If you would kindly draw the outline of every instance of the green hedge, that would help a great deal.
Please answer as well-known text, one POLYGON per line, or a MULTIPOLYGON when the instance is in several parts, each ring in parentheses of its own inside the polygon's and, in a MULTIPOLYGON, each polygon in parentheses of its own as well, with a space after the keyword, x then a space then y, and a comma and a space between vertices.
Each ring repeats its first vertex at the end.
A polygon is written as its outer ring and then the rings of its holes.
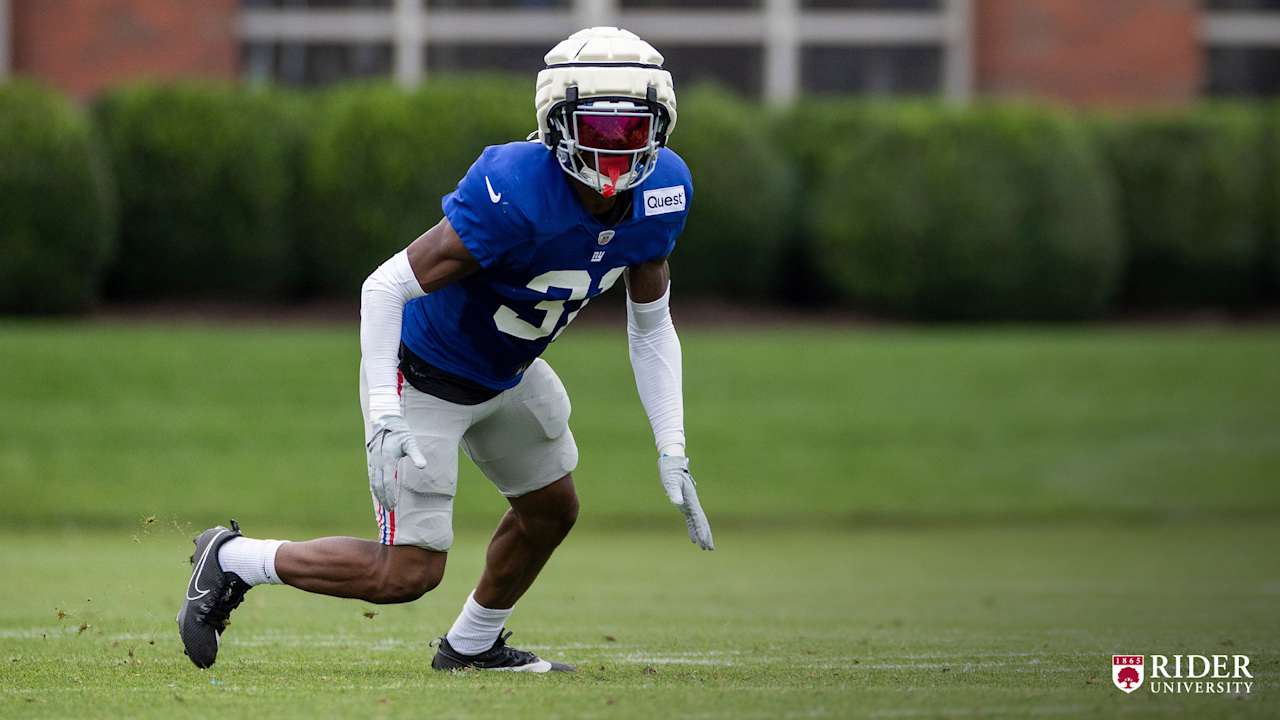
POLYGON ((1216 107, 1190 112, 1154 112, 1097 118, 1093 124, 1117 184, 1120 213, 1129 248, 1125 295, 1128 304, 1140 307, 1192 307, 1208 305, 1236 305, 1257 299, 1261 256, 1264 164, 1261 127, 1256 113, 1240 108, 1216 107))
POLYGON ((1102 314, 1117 289, 1123 249, 1115 223, 1110 184, 1086 133, 1062 113, 1026 107, 978 107, 965 110, 912 104, 868 107, 856 112, 837 106, 838 118, 822 117, 820 107, 807 107, 807 116, 782 124, 822 151, 801 153, 811 183, 806 192, 818 270, 842 301, 902 315, 931 318, 1076 318, 1102 314))
POLYGON ((58 94, 33 84, 21 82, 0 86, 0 311, 21 313, 77 311, 87 308, 95 300, 104 266, 110 254, 113 225, 108 178, 93 141, 91 127, 85 115, 58 94))
POLYGON ((169 85, 137 85, 110 92, 98 102, 97 115, 118 185, 121 223, 120 252, 109 276, 108 293, 119 298, 263 298, 287 295, 298 280, 296 219, 304 114, 298 100, 273 92, 199 83, 169 85))
MULTIPOLYGON (((834 149, 856 141, 866 130, 869 124, 878 122, 887 113, 891 113, 903 106, 895 101, 842 98, 804 99, 789 109, 771 117, 771 127, 777 143, 800 176, 808 179, 807 185, 813 185, 813 179, 827 172, 832 162, 834 149)), ((917 109, 930 110, 935 107, 916 104, 917 109)))
POLYGON ((819 232, 815 199, 819 185, 829 177, 833 160, 842 154, 840 149, 862 137, 871 118, 896 106, 889 101, 826 97, 819 99, 802 100, 788 110, 770 115, 770 125, 776 145, 787 159, 798 182, 796 211, 792 217, 792 226, 785 236, 787 276, 780 281, 785 300, 802 305, 826 305, 850 301, 825 267, 826 261, 816 240, 819 232))
POLYGON ((1264 239, 1262 256, 1263 268, 1261 284, 1267 294, 1267 299, 1273 302, 1280 301, 1280 103, 1271 103, 1266 110, 1266 123, 1263 138, 1265 149, 1263 156, 1265 175, 1263 186, 1263 206, 1266 210, 1262 219, 1262 226, 1264 239))
POLYGON ((418 91, 409 94, 390 86, 364 85, 333 90, 323 102, 324 111, 317 115, 308 154, 309 228, 305 251, 314 292, 352 298, 368 273, 394 252, 402 248, 442 218, 441 198, 453 189, 485 146, 523 139, 536 126, 529 84, 473 78, 434 80, 418 91))
POLYGON ((791 166, 771 141, 759 108, 714 87, 701 87, 681 94, 679 120, 669 144, 689 165, 694 181, 694 198, 686 228, 672 259, 673 275, 681 296, 716 296, 731 300, 757 300, 775 297, 782 281, 783 254, 788 231, 795 216, 796 186, 791 166))
MULTIPOLYGON (((714 87, 681 92, 681 120, 671 141, 693 170, 696 189, 691 217, 672 264, 682 293, 748 303, 785 297, 924 318, 1068 318, 1098 316, 1120 300, 1132 307, 1238 306, 1280 296, 1280 107, 1225 107, 1081 117, 1042 107, 980 105, 961 109, 920 102, 808 101, 777 116, 714 87)), ((484 146, 524 138, 534 125, 530 86, 524 78, 437 78, 411 94, 380 84, 349 86, 307 95, 209 84, 137 85, 107 93, 96 105, 101 154, 81 113, 51 93, 20 83, 0 90, 1 309, 32 311, 82 309, 95 299, 113 234, 109 185, 95 154, 105 155, 116 178, 119 251, 107 274, 107 293, 114 298, 251 300, 319 295, 352 299, 368 271, 440 219, 440 204, 484 146)))

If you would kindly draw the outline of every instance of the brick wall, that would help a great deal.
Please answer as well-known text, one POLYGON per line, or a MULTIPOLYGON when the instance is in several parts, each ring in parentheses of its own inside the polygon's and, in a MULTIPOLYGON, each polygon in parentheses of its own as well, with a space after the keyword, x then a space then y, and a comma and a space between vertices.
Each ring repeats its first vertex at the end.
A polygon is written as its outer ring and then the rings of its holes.
POLYGON ((13 68, 15 73, 34 75, 77 96, 86 97, 111 84, 136 76, 169 77, 182 76, 235 77, 238 55, 234 29, 239 0, 13 0, 13 68))
POLYGON ((1077 104, 1173 104, 1194 100, 1200 87, 1203 61, 1198 35, 1200 0, 975 0, 976 83, 980 95, 1050 97, 1077 104))

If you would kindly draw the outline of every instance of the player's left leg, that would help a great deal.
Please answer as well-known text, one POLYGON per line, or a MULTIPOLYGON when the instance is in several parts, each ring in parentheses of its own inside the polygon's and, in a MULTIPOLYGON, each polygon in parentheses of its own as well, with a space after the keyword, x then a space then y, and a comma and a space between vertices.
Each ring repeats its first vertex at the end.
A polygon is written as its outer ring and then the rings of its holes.
POLYGON ((539 360, 529 367, 521 384, 502 395, 502 408, 469 429, 463 440, 463 449, 507 498, 511 506, 491 539, 482 578, 447 635, 442 639, 432 664, 435 669, 500 669, 538 672, 572 670, 569 666, 540 659, 532 653, 508 647, 502 630, 516 603, 528 589, 576 520, 579 508, 571 474, 579 455, 568 425, 570 406, 564 387, 546 362, 539 360))
POLYGON ((558 545, 564 540, 576 521, 579 505, 570 473, 550 485, 518 498, 510 498, 511 509, 503 517, 488 546, 485 568, 473 594, 475 600, 484 607, 511 608, 529 588, 558 545))

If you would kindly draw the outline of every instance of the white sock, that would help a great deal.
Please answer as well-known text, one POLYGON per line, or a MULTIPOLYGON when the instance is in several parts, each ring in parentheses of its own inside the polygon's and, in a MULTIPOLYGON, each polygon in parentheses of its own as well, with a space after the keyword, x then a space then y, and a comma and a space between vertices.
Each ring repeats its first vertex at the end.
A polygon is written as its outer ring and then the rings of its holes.
POLYGON ((475 601, 473 592, 466 601, 462 611, 445 637, 454 650, 465 655, 474 655, 487 651, 492 647, 513 609, 492 609, 483 607, 475 601))
POLYGON ((262 584, 283 584, 275 570, 275 556, 278 548, 287 541, 275 540, 261 540, 242 537, 237 537, 223 544, 218 553, 218 560, 223 570, 234 573, 251 586, 262 584))

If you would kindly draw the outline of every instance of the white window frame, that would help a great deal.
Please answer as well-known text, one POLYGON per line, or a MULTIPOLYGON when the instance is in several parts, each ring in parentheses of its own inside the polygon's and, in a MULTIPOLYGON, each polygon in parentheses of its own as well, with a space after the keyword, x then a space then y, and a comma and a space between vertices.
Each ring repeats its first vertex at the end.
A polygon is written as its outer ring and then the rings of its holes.
MULTIPOLYGON (((1245 48, 1280 49, 1280 10, 1258 10, 1202 9, 1199 23, 1200 45, 1203 50, 1245 48)), ((1206 52, 1204 73, 1206 78, 1209 74, 1208 61, 1206 52)), ((1209 94, 1206 87, 1202 92, 1209 94)))
POLYGON ((631 29, 661 48, 663 44, 734 45, 760 46, 764 53, 763 95, 770 103, 785 104, 797 99, 801 85, 800 50, 807 44, 854 46, 936 43, 944 50, 942 94, 951 101, 967 101, 972 95, 972 0, 942 0, 939 12, 835 10, 803 10, 798 0, 764 0, 760 9, 621 9, 618 0, 573 0, 566 9, 487 8, 483 9, 427 8, 421 0, 394 0, 391 9, 246 8, 240 11, 238 33, 241 42, 327 41, 392 43, 394 75, 398 83, 411 88, 426 79, 425 46, 435 42, 490 44, 545 43, 548 48, 577 28, 596 25, 615 25, 631 29))
POLYGON ((1280 47, 1280 10, 1267 11, 1247 10, 1204 10, 1201 15, 1200 28, 1201 44, 1206 47, 1264 47, 1273 48, 1280 47))

